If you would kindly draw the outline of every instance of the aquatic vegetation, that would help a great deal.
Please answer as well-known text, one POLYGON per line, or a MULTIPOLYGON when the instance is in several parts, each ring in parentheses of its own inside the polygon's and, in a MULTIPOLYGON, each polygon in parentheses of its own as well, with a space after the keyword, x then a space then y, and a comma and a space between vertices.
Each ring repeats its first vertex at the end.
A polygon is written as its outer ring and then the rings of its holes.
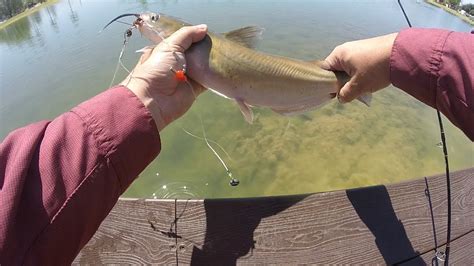
MULTIPOLYGON (((343 105, 333 101, 320 109, 290 118, 283 117, 265 109, 255 109, 255 121, 253 125, 247 125, 234 103, 211 93, 204 93, 186 115, 161 133, 162 151, 158 158, 145 170, 124 195, 130 197, 152 197, 153 193, 167 185, 167 193, 177 182, 182 189, 186 185, 188 189, 186 193, 203 197, 237 197, 305 193, 398 182, 444 171, 442 152, 436 145, 440 140, 435 111, 395 88, 390 88, 375 94, 370 109, 357 102, 343 105), (221 145, 233 159, 225 161, 241 183, 238 187, 229 187, 229 180, 221 165, 202 140, 194 138, 183 132, 183 128, 197 135, 202 136, 198 113, 202 115, 207 136, 221 145)), ((0 132, 2 138, 15 128, 40 120, 53 118, 106 89, 111 80, 123 40, 124 25, 115 25, 102 34, 96 34, 109 19, 121 13, 142 10, 142 5, 134 2, 88 1, 81 4, 76 1, 61 1, 56 5, 58 17, 52 15, 56 25, 49 19, 47 10, 40 11, 41 23, 33 17, 18 22, 18 29, 11 28, 13 34, 0 34, 0 51, 2 59, 9 64, 2 69, 0 132)), ((190 0, 161 3, 149 3, 147 10, 163 11, 194 23, 206 23, 217 32, 224 32, 247 25, 265 26, 265 33, 256 50, 294 58, 324 58, 336 44, 346 41, 393 32, 406 25, 398 6, 376 1, 353 1, 349 9, 337 1, 318 2, 312 1, 299 1, 295 12, 284 12, 294 7, 294 1, 228 1, 203 6, 190 0)), ((469 25, 436 8, 427 8, 425 3, 406 1, 407 8, 420 15, 413 18, 414 25, 426 27, 446 27, 462 31, 470 30, 469 25)), ((458 129, 445 120, 450 161, 452 171, 474 166, 474 146, 458 129)), ((138 57, 134 52, 149 43, 136 35, 132 37, 124 55, 124 65, 132 68, 138 57)), ((127 75, 122 70, 117 77, 127 75)))
MULTIPOLYGON (((442 153, 437 145, 439 139, 435 112, 399 90, 392 87, 375 95, 372 106, 368 108, 360 103, 342 105, 335 101, 319 110, 289 119, 276 115, 269 111, 260 109, 253 125, 246 125, 229 101, 208 93, 202 96, 193 108, 199 109, 203 114, 205 126, 209 136, 222 145, 233 159, 229 164, 235 175, 241 182, 237 189, 230 188, 219 164, 200 141, 180 137, 181 126, 190 127, 194 118, 192 112, 163 133, 163 152, 157 160, 157 168, 165 169, 168 176, 179 176, 178 180, 187 180, 198 186, 202 182, 201 189, 207 181, 213 185, 204 188, 209 197, 231 197, 273 195, 304 193, 342 189, 371 185, 392 183, 439 173, 444 169, 442 153), (210 103, 213 108, 206 108, 210 103)), ((457 148, 449 153, 454 170, 474 166, 474 160, 464 155, 473 153, 473 147, 459 130, 450 125, 447 130, 448 144, 457 148)), ((134 186, 140 190, 144 189, 139 179, 134 186)))

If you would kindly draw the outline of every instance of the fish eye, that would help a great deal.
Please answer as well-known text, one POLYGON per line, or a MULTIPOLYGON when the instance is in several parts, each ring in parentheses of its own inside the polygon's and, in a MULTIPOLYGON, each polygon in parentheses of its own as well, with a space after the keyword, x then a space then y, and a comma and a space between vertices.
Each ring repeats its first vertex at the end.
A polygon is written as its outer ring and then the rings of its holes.
POLYGON ((151 19, 154 23, 155 22, 158 20, 159 16, 155 14, 151 15, 151 19))

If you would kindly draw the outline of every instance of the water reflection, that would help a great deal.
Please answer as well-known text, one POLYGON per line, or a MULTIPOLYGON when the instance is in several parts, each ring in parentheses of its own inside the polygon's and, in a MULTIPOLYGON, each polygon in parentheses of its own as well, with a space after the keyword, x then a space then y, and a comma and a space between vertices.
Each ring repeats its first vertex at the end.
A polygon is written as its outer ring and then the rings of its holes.
POLYGON ((42 20, 41 12, 37 12, 33 13, 33 14, 29 16, 32 20, 38 24, 41 24, 42 20))
POLYGON ((42 18, 39 12, 33 14, 31 24, 35 32, 35 35, 33 41, 37 43, 40 47, 44 47, 45 43, 45 41, 42 34, 42 18))
POLYGON ((72 7, 70 0, 68 0, 68 4, 70 12, 69 18, 70 16, 71 21, 74 25, 75 26, 76 26, 77 28, 78 24, 79 17, 77 13, 72 7))
POLYGON ((5 43, 10 45, 19 44, 28 41, 32 39, 31 24, 29 18, 24 18, 19 20, 13 24, 1 30, 0 31, 0 42, 5 43))
MULTIPOLYGON (((43 33, 44 29, 43 24, 43 19, 47 19, 55 32, 58 33, 59 31, 57 16, 56 6, 52 5, 46 7, 42 10, 34 13, 27 17, 21 19, 5 28, 0 30, 0 43, 5 43, 10 46, 11 45, 26 43, 30 44, 30 47, 34 43, 40 46, 45 46, 45 41, 43 37, 43 33)), ((76 15, 76 22, 78 18, 76 15)))
MULTIPOLYGON (((40 46, 44 46, 44 40, 42 34, 42 26, 43 18, 40 12, 36 12, 31 15, 25 18, 23 18, 5 28, 0 31, 0 43, 5 43, 8 45, 13 45, 25 43, 29 43, 31 46, 34 41, 40 46)), ((51 12, 47 7, 47 12, 49 16, 51 25, 57 30, 57 23, 55 18, 56 16, 55 11, 51 12)))
POLYGON ((56 20, 56 14, 55 7, 53 6, 51 7, 46 7, 46 9, 48 16, 50 20, 50 24, 52 25, 56 32, 58 29, 58 28, 56 20))

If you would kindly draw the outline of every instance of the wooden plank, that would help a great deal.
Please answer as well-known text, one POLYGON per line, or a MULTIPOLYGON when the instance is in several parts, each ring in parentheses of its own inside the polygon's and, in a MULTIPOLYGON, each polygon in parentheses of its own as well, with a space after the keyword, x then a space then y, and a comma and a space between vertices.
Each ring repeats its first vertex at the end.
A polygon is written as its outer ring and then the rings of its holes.
MULTIPOLYGON (((474 231, 471 231, 466 234, 452 241, 450 245, 449 265, 474 265, 474 231)), ((428 265, 436 265, 431 263, 436 257, 434 249, 420 255, 420 258, 428 265)), ((413 259, 400 264, 404 266, 415 265, 420 265, 413 259)), ((437 250, 445 252, 445 244, 437 250)), ((441 265, 443 264, 442 260, 437 262, 441 265)), ((418 258, 415 259, 419 262, 418 258)))
MULTIPOLYGON (((180 200, 176 201, 162 200, 149 201, 137 200, 120 201, 75 261, 79 263, 136 263, 191 264, 285 264, 308 263, 357 264, 393 264, 401 262, 426 263, 426 254, 434 248, 434 234, 429 202, 425 193, 426 185, 424 178, 413 181, 386 186, 379 186, 349 190, 305 195, 256 198, 196 200, 180 200), (154 218, 156 231, 152 229, 149 221, 150 217, 154 218)), ((474 229, 474 168, 452 173, 452 200, 453 206, 452 239, 458 238, 474 229)), ((428 177, 428 182, 438 246, 444 244, 446 239, 446 185, 444 176, 428 177)), ((464 245, 452 243, 452 254, 461 254, 469 245, 464 245)))
MULTIPOLYGON (((185 264, 193 263, 204 264, 220 262, 220 264, 250 263, 291 264, 299 263, 372 264, 392 264, 412 258, 434 248, 434 237, 429 205, 425 191, 426 185, 424 179, 413 181, 387 186, 379 186, 342 191, 299 196, 225 200, 198 200, 177 202, 177 211, 181 216, 178 223, 179 245, 178 262, 185 264)), ((453 212, 452 233, 453 238, 474 229, 474 169, 452 173, 453 212)), ((438 243, 444 243, 446 235, 446 185, 444 176, 437 176, 428 179, 438 243)), ((418 263, 423 263, 422 259, 418 258, 418 263)))
POLYGON ((103 222, 97 232, 84 248, 74 261, 73 264, 89 264, 93 265, 116 264, 146 264, 152 261, 158 261, 165 264, 176 264, 176 239, 168 236, 160 231, 167 232, 174 220, 175 208, 174 200, 154 200, 132 199, 121 199, 116 205, 108 216, 103 222))

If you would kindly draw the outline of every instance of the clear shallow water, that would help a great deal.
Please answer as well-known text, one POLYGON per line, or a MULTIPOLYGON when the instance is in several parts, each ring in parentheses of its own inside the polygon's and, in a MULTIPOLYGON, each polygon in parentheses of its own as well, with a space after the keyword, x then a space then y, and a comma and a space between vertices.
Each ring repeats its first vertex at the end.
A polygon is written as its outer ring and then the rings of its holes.
MULTIPOLYGON (((206 92, 185 116, 162 132, 162 151, 158 158, 143 172, 126 193, 126 196, 143 197, 194 197, 239 197, 305 193, 396 182, 442 172, 444 168, 442 153, 436 145, 440 140, 435 111, 395 88, 390 87, 374 95, 372 107, 368 108, 358 103, 342 105, 334 102, 320 109, 301 116, 286 118, 264 109, 256 109, 257 119, 253 125, 246 124, 235 103, 206 92), (182 128, 202 136, 198 113, 203 116, 208 137, 223 146, 232 158, 226 160, 241 184, 231 188, 225 171, 203 142, 187 135, 182 128)), ((73 1, 64 1, 44 9, 0 31, 0 138, 2 139, 13 129, 35 121, 52 118, 106 89, 111 81, 126 25, 116 24, 100 34, 98 33, 109 20, 120 14, 147 10, 158 11, 181 18, 192 23, 207 23, 214 32, 223 32, 248 25, 258 25, 267 29, 257 49, 265 52, 309 60, 324 58, 337 45, 344 42, 398 31, 406 25, 396 1, 133 1, 73 1)), ((427 4, 406 1, 405 6, 413 25, 421 27, 438 27, 468 32, 472 28, 457 18, 427 4)), ((472 143, 445 119, 451 167, 455 170, 474 166, 474 148, 472 143)), ((125 55, 125 64, 132 67, 139 57, 132 52, 148 43, 135 32, 125 55)), ((121 71, 117 83, 126 75, 121 71)))

